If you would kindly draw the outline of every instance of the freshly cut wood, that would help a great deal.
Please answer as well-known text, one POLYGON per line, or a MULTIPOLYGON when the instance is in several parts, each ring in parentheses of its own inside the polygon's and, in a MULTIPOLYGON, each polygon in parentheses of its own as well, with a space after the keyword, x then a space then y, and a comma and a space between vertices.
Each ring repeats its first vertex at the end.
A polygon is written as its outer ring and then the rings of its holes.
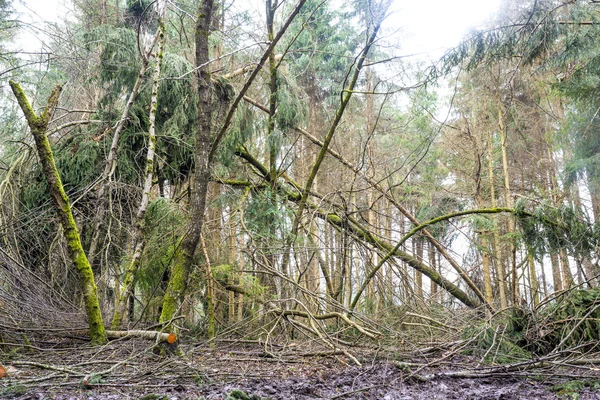
POLYGON ((165 333, 156 331, 136 330, 130 330, 126 331, 106 331, 106 334, 109 339, 118 339, 128 337, 135 337, 152 340, 156 340, 158 342, 166 342, 173 345, 177 340, 177 336, 173 333, 165 333))
POLYGON ((2 366, 0 364, 0 379, 4 377, 5 375, 6 377, 6 369, 2 366))

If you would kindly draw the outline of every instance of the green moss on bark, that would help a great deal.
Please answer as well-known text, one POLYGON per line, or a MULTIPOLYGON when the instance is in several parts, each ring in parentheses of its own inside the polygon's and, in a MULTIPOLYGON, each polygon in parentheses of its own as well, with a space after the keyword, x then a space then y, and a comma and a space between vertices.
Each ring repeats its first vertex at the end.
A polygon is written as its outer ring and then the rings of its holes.
POLYGON ((80 281, 80 285, 83 295, 90 333, 90 337, 93 344, 104 344, 107 340, 98 299, 96 286, 92 270, 82 246, 80 236, 72 214, 69 200, 61 181, 46 133, 49 121, 52 116, 60 95, 61 87, 57 86, 49 97, 47 105, 39 117, 35 113, 24 92, 18 83, 10 81, 10 85, 17 100, 25 116, 35 141, 41 165, 49 187, 64 233, 70 258, 76 268, 80 281))
POLYGON ((177 252, 172 270, 172 274, 164 297, 160 322, 168 322, 174 317, 178 307, 182 300, 185 290, 189 273, 187 265, 187 259, 181 247, 177 252))

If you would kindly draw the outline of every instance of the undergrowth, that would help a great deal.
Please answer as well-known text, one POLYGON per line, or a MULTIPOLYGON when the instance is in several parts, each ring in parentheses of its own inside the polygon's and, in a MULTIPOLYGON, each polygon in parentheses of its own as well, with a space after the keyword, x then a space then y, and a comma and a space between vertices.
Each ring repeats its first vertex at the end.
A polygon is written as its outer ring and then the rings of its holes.
POLYGON ((581 352, 597 351, 600 338, 600 288, 574 290, 564 293, 536 309, 514 308, 495 316, 492 320, 469 326, 463 329, 462 339, 470 340, 471 344, 465 353, 481 357, 482 361, 490 363, 509 363, 566 350, 581 352))

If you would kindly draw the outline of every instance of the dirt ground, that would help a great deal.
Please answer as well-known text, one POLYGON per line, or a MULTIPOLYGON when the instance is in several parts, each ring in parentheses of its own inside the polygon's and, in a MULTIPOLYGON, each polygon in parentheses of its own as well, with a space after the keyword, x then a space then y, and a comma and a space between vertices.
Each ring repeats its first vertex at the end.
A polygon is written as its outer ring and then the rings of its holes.
POLYGON ((0 398, 24 399, 142 399, 146 400, 205 399, 237 400, 280 399, 384 399, 389 400, 428 399, 541 399, 600 399, 600 373, 594 368, 555 363, 552 368, 489 368, 479 365, 479 360, 459 354, 444 355, 436 354, 399 361, 368 352, 354 353, 363 365, 355 366, 345 354, 317 355, 297 350, 268 351, 264 345, 235 343, 219 344, 216 348, 194 345, 182 346, 183 355, 157 355, 155 350, 142 341, 128 340, 109 344, 100 350, 88 346, 58 345, 24 351, 0 352, 0 365, 10 365, 14 370, 0 380, 0 398))

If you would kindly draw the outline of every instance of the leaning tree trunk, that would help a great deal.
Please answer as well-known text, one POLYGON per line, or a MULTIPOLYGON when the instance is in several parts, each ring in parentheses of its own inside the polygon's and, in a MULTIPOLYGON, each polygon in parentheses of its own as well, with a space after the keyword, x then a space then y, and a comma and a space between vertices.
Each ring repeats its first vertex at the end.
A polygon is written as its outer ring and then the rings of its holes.
POLYGON ((96 286, 91 266, 82 247, 80 236, 71 209, 70 202, 65 192, 55 164, 49 141, 46 135, 49 122, 57 105, 62 86, 58 86, 53 90, 41 115, 36 115, 28 99, 20 85, 14 81, 10 81, 10 85, 24 114, 34 138, 41 165, 48 184, 49 189, 62 226, 67 244, 68 252, 70 258, 77 270, 84 299, 92 343, 101 344, 107 341, 98 299, 96 286))
POLYGON ((108 202, 106 198, 106 193, 109 187, 110 180, 115 171, 117 163, 117 154, 119 138, 126 125, 131 109, 144 80, 153 47, 158 38, 160 32, 157 32, 151 44, 147 49, 142 60, 142 65, 140 69, 135 83, 129 95, 127 102, 119 119, 115 127, 111 145, 102 174, 99 180, 100 184, 97 194, 97 208, 93 224, 93 233, 90 245, 88 251, 88 259, 93 267, 101 232, 101 229, 108 206, 108 202))
POLYGON ((134 279, 138 269, 140 259, 146 243, 144 236, 145 220, 146 211, 149 201, 150 192, 153 185, 154 171, 154 164, 156 141, 156 117, 158 106, 158 95, 160 80, 161 68, 161 64, 163 57, 163 49, 165 40, 164 15, 166 6, 163 2, 159 2, 157 6, 159 10, 158 37, 158 44, 154 70, 149 122, 147 151, 146 164, 146 175, 143 188, 142 198, 136 215, 135 230, 130 242, 129 251, 127 255, 131 258, 127 260, 122 290, 118 298, 112 321, 112 328, 115 329, 120 325, 126 311, 127 301, 129 297, 133 294, 134 283, 134 279))

